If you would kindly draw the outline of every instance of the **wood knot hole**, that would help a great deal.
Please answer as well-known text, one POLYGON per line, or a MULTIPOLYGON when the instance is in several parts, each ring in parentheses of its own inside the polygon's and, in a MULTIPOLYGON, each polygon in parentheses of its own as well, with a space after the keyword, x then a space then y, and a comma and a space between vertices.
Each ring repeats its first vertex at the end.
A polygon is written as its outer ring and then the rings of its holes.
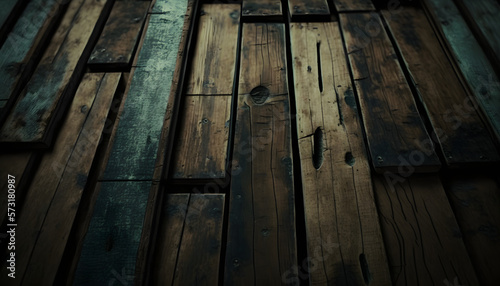
POLYGON ((266 101, 270 94, 269 90, 267 87, 261 86, 257 86, 251 90, 250 95, 252 99, 253 102, 257 104, 262 104, 266 101))
POLYGON ((314 140, 313 159, 313 165, 315 169, 319 169, 323 163, 324 155, 323 153, 324 151, 323 132, 319 126, 315 131, 313 139, 314 140))

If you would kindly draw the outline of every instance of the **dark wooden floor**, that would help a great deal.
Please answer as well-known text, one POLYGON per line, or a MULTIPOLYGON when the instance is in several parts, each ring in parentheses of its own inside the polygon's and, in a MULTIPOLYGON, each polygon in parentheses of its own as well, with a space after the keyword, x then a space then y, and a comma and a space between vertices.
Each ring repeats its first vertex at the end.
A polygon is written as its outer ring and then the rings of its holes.
POLYGON ((500 51, 499 2, 494 0, 423 0, 419 1, 345 0, 163 0, 143 1, 121 0, 3 0, 0 15, 0 153, 0 240, 2 262, 0 285, 464 285, 498 285, 500 280, 500 167, 500 51))

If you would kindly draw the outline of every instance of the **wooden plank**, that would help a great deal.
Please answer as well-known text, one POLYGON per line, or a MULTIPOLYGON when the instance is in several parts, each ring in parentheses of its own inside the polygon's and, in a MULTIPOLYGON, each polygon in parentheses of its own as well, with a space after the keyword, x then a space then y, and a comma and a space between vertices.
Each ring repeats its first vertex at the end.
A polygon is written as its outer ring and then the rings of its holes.
POLYGON ((431 15, 438 35, 441 36, 441 43, 448 48, 450 55, 458 66, 456 69, 459 69, 465 80, 472 90, 482 110, 487 117, 498 139, 500 139, 500 105, 500 81, 487 57, 454 3, 450 0, 431 0, 429 1, 424 1, 427 13, 431 15))
POLYGON ((293 21, 309 21, 328 20, 330 17, 330 11, 328 5, 327 0, 288 0, 288 4, 290 16, 293 21))
POLYGON ((282 19, 282 8, 280 0, 243 0, 242 5, 242 17, 245 19, 259 19, 258 21, 273 19, 282 19))
POLYGON ((376 208, 374 200, 368 159, 365 150, 356 104, 352 97, 352 86, 339 27, 337 21, 328 23, 293 23, 290 27, 298 129, 307 238, 307 246, 309 257, 309 284, 314 285, 331 285, 335 283, 341 285, 391 285, 391 280, 376 208))
POLYGON ((380 175, 374 176, 375 193, 385 242, 388 258, 391 268, 393 285, 456 285, 479 285, 472 265, 463 242, 460 230, 438 176, 433 174, 416 174, 400 182, 396 182, 389 178, 380 175))
POLYGON ((139 53, 139 57, 133 72, 133 77, 129 88, 126 92, 126 100, 120 117, 109 160, 101 180, 152 180, 162 127, 167 105, 177 54, 187 2, 178 0, 167 2, 171 4, 162 14, 151 14, 143 45, 139 53))
MULTIPOLYGON (((89 74, 83 80, 75 96, 67 117, 55 144, 52 150, 45 153, 41 161, 37 172, 31 183, 31 187, 26 193, 22 211, 16 207, 17 226, 16 231, 17 236, 16 242, 24 247, 16 248, 16 277, 19 277, 14 281, 6 275, 7 268, 3 268, 1 274, 0 283, 3 281, 5 285, 13 283, 17 285, 21 283, 30 259, 34 245, 39 237, 40 230, 45 220, 45 215, 50 208, 58 186, 62 184, 61 180, 65 170, 68 169, 68 164, 75 164, 78 166, 79 162, 69 162, 75 152, 75 146, 85 124, 94 115, 91 110, 94 103, 101 103, 100 100, 96 101, 96 93, 103 76, 102 74, 89 74)), ((42 260, 48 264, 46 255, 42 260)), ((53 243, 54 236, 51 236, 51 242, 53 243)), ((58 266, 60 261, 54 261, 58 266)), ((78 178, 78 174, 73 175, 78 178)), ((56 216, 60 216, 59 211, 56 216)), ((59 227, 55 225, 52 227, 59 227)))
MULTIPOLYGON (((254 284, 259 285, 277 285, 285 282, 283 276, 292 270, 297 260, 295 225, 294 194, 289 105, 287 82, 284 24, 243 24, 238 106, 234 141, 232 180, 230 190, 228 238, 225 261, 225 284, 232 285, 254 284)), ((296 274, 291 274, 285 279, 298 282, 296 274)))
POLYGON ((440 168, 440 162, 434 151, 433 144, 418 113, 415 101, 399 64, 397 56, 377 14, 348 13, 350 14, 340 14, 340 21, 347 49, 348 56, 353 75, 358 96, 372 162, 376 171, 405 172, 409 170, 420 172, 435 171, 440 168), (370 25, 370 29, 364 28, 370 25))
POLYGON ((109 17, 98 41, 92 52, 88 62, 89 68, 109 71, 114 70, 130 68, 131 63, 145 18, 150 5, 150 1, 116 1, 109 17))
POLYGON ((112 1, 84 0, 86 1, 72 1, 58 29, 31 79, 20 95, 13 109, 0 130, 0 145, 13 148, 27 148, 38 147, 45 148, 51 145, 56 128, 60 123, 62 116, 70 103, 90 51, 90 46, 97 37, 97 33, 93 33, 95 26, 99 26, 104 20, 100 12, 106 12, 112 1))
POLYGON ((226 166, 228 139, 230 126, 231 104, 231 96, 188 96, 184 98, 184 107, 181 113, 182 118, 178 133, 178 137, 173 164, 173 179, 199 179, 224 178, 226 173, 226 166))
POLYGON ((394 37, 403 56, 419 95, 426 109, 434 129, 434 138, 438 140, 448 166, 457 166, 472 164, 498 162, 500 158, 493 142, 473 103, 455 73, 432 30, 423 11, 410 7, 406 7, 401 12, 389 15, 389 11, 383 11, 384 17, 390 17, 389 28, 394 37), (448 85, 442 85, 445 81, 448 85))
POLYGON ((158 242, 156 248, 157 250, 154 254, 154 262, 155 268, 152 272, 152 279, 153 285, 172 285, 176 268, 176 264, 185 222, 190 196, 190 194, 167 194, 165 202, 161 209, 160 219, 160 223, 158 231, 158 242))
POLYGON ((88 177, 102 134, 115 93, 121 77, 120 73, 109 73, 104 75, 98 74, 97 88, 95 89, 96 97, 88 118, 85 123, 67 163, 47 212, 31 255, 29 264, 25 273, 23 283, 30 285, 54 285, 56 277, 73 224, 83 192, 87 183, 88 177), (54 243, 54 237, 57 237, 57 243, 54 243))
POLYGON ((179 251, 175 272, 174 280, 172 285, 218 285, 219 269, 224 210, 225 194, 192 194, 190 198, 179 251))
POLYGON ((495 266, 500 253, 500 243, 498 230, 500 226, 500 189, 496 174, 493 172, 475 172, 465 171, 449 173, 445 176, 444 185, 462 233, 465 244, 469 251, 469 255, 474 266, 480 283, 480 285, 495 285, 500 278, 500 274, 498 270, 495 266))
POLYGON ((192 58, 191 73, 188 79, 188 85, 186 89, 186 95, 228 95, 232 94, 235 72, 239 29, 240 9, 240 4, 204 4, 202 8, 199 21, 199 29, 196 47, 192 58))
POLYGON ((337 11, 340 12, 363 11, 372 11, 376 10, 371 0, 333 0, 333 2, 337 11))
POLYGON ((115 283, 122 283, 133 284, 137 252, 139 244, 148 195, 152 185, 150 181, 116 181, 114 182, 102 182, 98 183, 99 192, 89 228, 86 234, 79 261, 74 278, 73 285, 107 285, 115 283))
POLYGON ((29 0, 0 0, 0 7, 3 7, 0 11, 0 46, 3 44, 9 32, 18 20, 19 15, 25 7, 29 0))

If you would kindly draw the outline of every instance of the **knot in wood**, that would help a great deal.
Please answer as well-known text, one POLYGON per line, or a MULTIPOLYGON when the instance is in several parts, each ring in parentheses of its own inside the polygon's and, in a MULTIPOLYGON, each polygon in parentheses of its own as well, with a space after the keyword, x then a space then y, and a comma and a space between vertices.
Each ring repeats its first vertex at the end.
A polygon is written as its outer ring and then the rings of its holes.
POLYGON ((266 101, 269 96, 270 93, 268 88, 263 86, 257 86, 250 92, 250 96, 251 96, 253 102, 257 104, 262 104, 266 101))

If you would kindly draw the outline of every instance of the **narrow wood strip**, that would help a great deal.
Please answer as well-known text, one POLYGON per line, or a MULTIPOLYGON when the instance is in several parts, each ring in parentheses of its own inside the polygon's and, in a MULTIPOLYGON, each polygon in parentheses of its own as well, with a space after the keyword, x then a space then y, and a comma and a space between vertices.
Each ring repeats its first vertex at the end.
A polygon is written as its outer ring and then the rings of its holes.
POLYGON ((296 102, 304 203, 309 261, 309 284, 314 285, 330 285, 334 283, 342 285, 390 285, 391 280, 376 208, 374 200, 369 166, 357 111, 357 106, 352 93, 352 86, 338 23, 294 23, 290 27, 296 102))
POLYGON ((326 20, 330 17, 330 12, 327 0, 288 0, 288 4, 290 16, 293 21, 317 21, 319 17, 326 20))
POLYGON ((376 10, 371 0, 333 0, 333 2, 337 11, 340 12, 363 11, 372 11, 376 10))
POLYGON ((231 104, 231 95, 224 96, 190 96, 184 97, 184 107, 182 111, 182 116, 173 164, 173 179, 199 179, 224 178, 226 173, 227 148, 230 124, 231 104))
POLYGON ((382 11, 385 18, 391 17, 388 22, 390 30, 394 37, 403 56, 417 90, 427 112, 434 129, 434 138, 437 139, 445 158, 447 165, 452 166, 461 166, 469 164, 488 163, 500 161, 500 157, 490 136, 476 109, 474 103, 469 97, 455 73, 440 45, 423 11, 412 7, 406 7, 398 13, 393 13, 389 15, 389 11, 382 11))
POLYGON ((424 172, 435 171, 440 168, 440 162, 434 150, 433 144, 418 113, 415 101, 399 64, 397 56, 385 31, 378 14, 348 13, 350 14, 340 14, 340 21, 358 96, 372 162, 376 170, 380 172, 387 171, 402 173, 409 172, 424 172))
POLYGON ((433 174, 425 175, 418 174, 398 182, 389 177, 378 175, 374 177, 375 192, 389 263, 390 263, 393 285, 456 285, 479 285, 472 265, 463 242, 461 233, 438 176, 433 174))
POLYGON ((275 18, 282 19, 282 8, 280 0, 243 0, 242 5, 242 17, 245 19, 253 18, 261 21, 265 19, 271 19, 275 18))
POLYGON ((150 5, 150 1, 116 1, 110 15, 88 62, 89 68, 103 70, 107 71, 121 69, 126 69, 130 67, 134 53, 146 15, 150 5))
POLYGON ((188 84, 186 91, 186 95, 226 95, 232 93, 235 73, 239 28, 240 12, 240 4, 204 4, 201 8, 199 23, 199 28, 195 51, 192 58, 191 69, 191 73, 188 78, 188 84))
POLYGON ((225 284, 232 285, 254 284, 259 285, 277 285, 291 281, 297 282, 297 274, 292 271, 297 259, 295 224, 294 195, 289 102, 287 85, 284 24, 243 24, 238 106, 233 157, 233 167, 230 191, 228 238, 225 261, 225 284))

